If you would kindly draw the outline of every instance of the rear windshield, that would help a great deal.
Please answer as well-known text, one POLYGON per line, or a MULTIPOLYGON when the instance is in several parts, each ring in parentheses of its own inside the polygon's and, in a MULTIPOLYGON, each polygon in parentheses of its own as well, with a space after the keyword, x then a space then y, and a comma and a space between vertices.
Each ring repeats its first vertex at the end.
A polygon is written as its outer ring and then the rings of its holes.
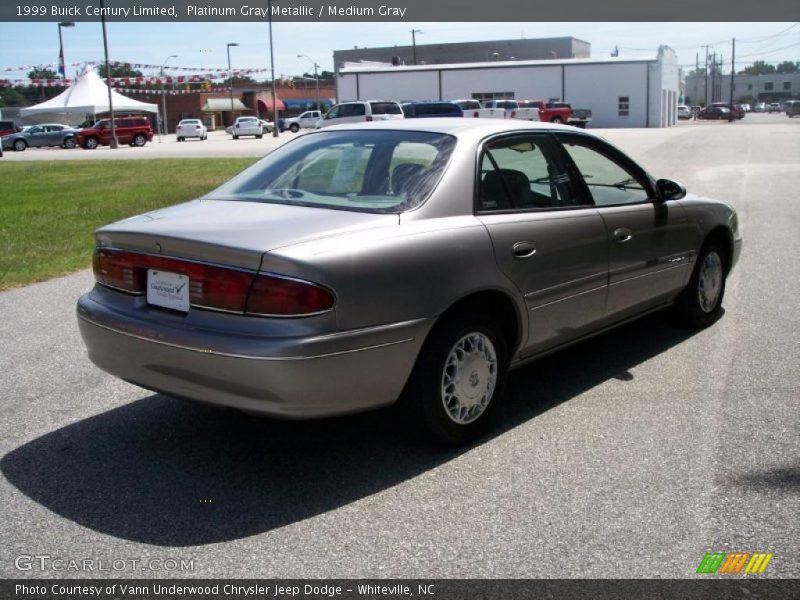
POLYGON ((208 198, 308 206, 376 213, 399 213, 418 206, 428 197, 440 179, 449 160, 456 142, 454 137, 438 133, 382 130, 378 131, 325 131, 304 136, 276 150, 210 194, 208 198))
POLYGON ((257 118, 253 117, 241 117, 237 120, 239 120, 239 122, 249 122, 247 123, 253 122, 257 122, 258 120, 257 118))
POLYGON ((402 114, 402 110, 398 104, 393 102, 370 102, 371 109, 373 115, 390 114, 402 114))
POLYGON ((183 125, 198 125, 200 124, 200 120, 193 120, 189 119, 191 120, 183 120, 178 124, 183 125))

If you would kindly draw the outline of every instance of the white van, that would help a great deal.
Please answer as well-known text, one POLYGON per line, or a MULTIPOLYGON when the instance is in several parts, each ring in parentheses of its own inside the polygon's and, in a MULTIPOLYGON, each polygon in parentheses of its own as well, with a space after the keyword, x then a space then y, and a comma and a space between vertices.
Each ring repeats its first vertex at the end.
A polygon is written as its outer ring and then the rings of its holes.
POLYGON ((404 114, 399 103, 394 101, 356 101, 352 102, 346 102, 334 105, 317 124, 317 128, 325 127, 338 124, 400 119, 404 118, 404 114))

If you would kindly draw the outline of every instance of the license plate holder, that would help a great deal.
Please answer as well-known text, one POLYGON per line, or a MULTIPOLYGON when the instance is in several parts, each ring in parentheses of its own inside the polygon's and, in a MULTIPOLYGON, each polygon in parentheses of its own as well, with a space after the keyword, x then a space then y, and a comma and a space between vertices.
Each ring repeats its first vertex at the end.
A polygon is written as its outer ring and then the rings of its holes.
POLYGON ((152 269, 148 269, 147 278, 147 288, 146 297, 148 304, 183 312, 188 312, 190 307, 189 298, 189 278, 185 275, 152 269))

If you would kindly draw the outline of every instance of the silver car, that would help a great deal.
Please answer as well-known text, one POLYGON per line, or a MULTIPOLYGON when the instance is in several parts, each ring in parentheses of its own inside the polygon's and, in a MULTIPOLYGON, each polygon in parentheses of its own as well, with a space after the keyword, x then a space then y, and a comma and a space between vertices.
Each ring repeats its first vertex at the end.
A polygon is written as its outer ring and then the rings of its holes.
POLYGON ((94 269, 97 285, 77 302, 79 325, 91 359, 101 368, 132 383, 166 394, 287 418, 324 417, 401 403, 432 439, 449 444, 467 443, 485 431, 502 400, 507 373, 541 355, 658 309, 674 306, 692 326, 708 326, 721 316, 726 278, 739 257, 741 242, 735 211, 724 202, 689 195, 678 182, 654 178, 612 145, 588 132, 549 123, 489 120, 429 119, 332 127, 295 138, 210 194, 196 200, 115 223, 97 230, 94 269))
POLYGON ((71 149, 76 147, 76 139, 77 129, 61 124, 41 124, 24 128, 20 132, 2 137, 2 146, 6 149, 12 149, 19 152, 29 147, 59 147, 71 149))

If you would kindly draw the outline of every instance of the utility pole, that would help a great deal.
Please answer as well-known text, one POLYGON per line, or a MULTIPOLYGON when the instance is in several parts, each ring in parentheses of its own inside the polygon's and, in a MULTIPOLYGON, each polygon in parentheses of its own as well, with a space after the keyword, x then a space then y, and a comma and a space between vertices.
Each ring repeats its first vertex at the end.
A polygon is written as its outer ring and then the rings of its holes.
POLYGON ((424 33, 420 30, 414 29, 411 30, 412 38, 412 44, 413 64, 416 65, 417 63, 416 46, 416 42, 415 37, 417 33, 424 33))
POLYGON ((696 64, 693 94, 692 98, 695 105, 699 103, 697 98, 698 94, 697 87, 697 77, 699 74, 699 53, 696 53, 696 64))
POLYGON ((732 40, 732 64, 731 68, 730 89, 730 104, 733 105, 734 101, 735 79, 735 37, 732 40))
POLYGON ((274 69, 273 33, 272 30, 272 0, 268 0, 267 3, 269 21, 268 22, 269 39, 270 61, 271 85, 271 94, 273 113, 273 125, 272 136, 275 138, 279 137, 279 114, 277 104, 277 100, 275 84, 274 69))
POLYGON ((704 70, 705 78, 705 85, 704 102, 705 106, 708 106, 708 58, 709 58, 708 54, 708 50, 709 46, 707 44, 705 47, 705 66, 704 70))
POLYGON ((104 0, 100 0, 102 30, 106 76, 106 81, 108 92, 108 97, 110 117, 110 122, 111 136, 109 144, 110 149, 118 149, 118 140, 116 135, 115 116, 113 105, 112 91, 111 86, 111 73, 109 59, 105 14, 104 5, 104 0))

